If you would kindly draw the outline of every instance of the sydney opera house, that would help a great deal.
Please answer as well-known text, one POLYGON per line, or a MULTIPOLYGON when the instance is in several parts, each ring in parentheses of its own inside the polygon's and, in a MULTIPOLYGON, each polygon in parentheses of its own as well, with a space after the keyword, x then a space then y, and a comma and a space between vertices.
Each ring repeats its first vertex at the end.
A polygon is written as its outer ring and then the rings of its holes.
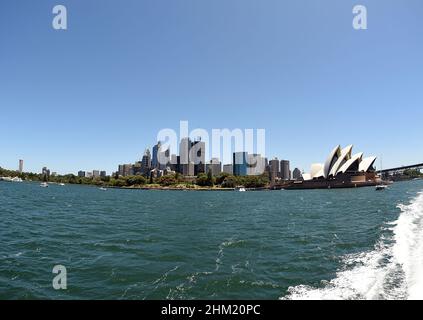
POLYGON ((335 147, 326 160, 324 164, 312 164, 310 173, 303 174, 303 179, 291 183, 284 189, 315 189, 338 188, 349 188, 371 186, 376 185, 379 181, 379 176, 377 175, 373 166, 377 157, 363 157, 363 153, 352 154, 353 145, 350 145, 342 149, 340 146, 335 147))

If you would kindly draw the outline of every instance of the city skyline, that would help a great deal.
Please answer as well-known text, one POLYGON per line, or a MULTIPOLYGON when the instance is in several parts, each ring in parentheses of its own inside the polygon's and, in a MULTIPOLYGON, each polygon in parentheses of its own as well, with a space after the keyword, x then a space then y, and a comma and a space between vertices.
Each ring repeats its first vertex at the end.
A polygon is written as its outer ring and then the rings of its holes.
POLYGON ((45 166, 61 174, 89 169, 115 171, 118 164, 140 159, 143 150, 162 128, 176 128, 180 119, 187 119, 194 128, 264 128, 266 132, 266 154, 270 160, 274 156, 288 158, 294 166, 304 169, 326 156, 325 151, 337 144, 345 145, 353 141, 359 150, 383 159, 383 166, 388 168, 422 162, 423 152, 416 137, 421 136, 423 64, 423 46, 420 38, 423 25, 418 13, 423 9, 421 1, 408 1, 406 6, 396 6, 394 0, 381 3, 362 1, 368 10, 368 30, 355 31, 351 25, 354 1, 327 0, 316 4, 270 0, 258 7, 255 1, 202 1, 194 5, 180 0, 169 2, 131 2, 124 6, 110 1, 82 3, 66 1, 62 2, 68 9, 68 31, 55 31, 51 26, 53 1, 38 3, 23 1, 26 10, 22 10, 22 3, 3 3, 0 12, 0 35, 2 50, 0 81, 0 103, 3 120, 12 124, 0 126, 1 168, 17 169, 18 159, 25 160, 25 171, 39 172, 45 166))

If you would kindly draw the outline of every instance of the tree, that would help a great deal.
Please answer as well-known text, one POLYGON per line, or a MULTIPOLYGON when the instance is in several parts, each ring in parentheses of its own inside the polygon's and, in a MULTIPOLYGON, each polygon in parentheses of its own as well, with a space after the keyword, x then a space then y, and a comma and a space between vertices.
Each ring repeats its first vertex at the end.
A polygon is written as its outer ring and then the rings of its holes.
POLYGON ((202 173, 198 174, 196 181, 196 184, 200 186, 207 186, 208 184, 208 178, 206 174, 202 173))
POLYGON ((219 174, 215 179, 215 183, 219 185, 221 185, 227 177, 233 176, 225 172, 223 172, 219 174))

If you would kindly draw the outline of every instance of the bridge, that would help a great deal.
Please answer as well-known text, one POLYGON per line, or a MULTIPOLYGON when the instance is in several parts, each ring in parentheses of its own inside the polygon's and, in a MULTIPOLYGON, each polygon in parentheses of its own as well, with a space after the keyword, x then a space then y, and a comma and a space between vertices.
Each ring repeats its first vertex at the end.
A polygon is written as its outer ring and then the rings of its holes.
POLYGON ((423 163, 418 164, 399 167, 388 169, 380 170, 376 172, 383 175, 402 174, 405 170, 409 169, 414 170, 423 170, 423 163))

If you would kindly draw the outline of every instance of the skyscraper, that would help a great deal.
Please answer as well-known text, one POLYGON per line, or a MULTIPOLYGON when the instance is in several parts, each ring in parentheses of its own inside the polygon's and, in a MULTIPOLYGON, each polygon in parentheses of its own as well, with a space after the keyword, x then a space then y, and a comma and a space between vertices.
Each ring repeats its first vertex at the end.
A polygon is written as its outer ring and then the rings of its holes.
POLYGON ((248 173, 248 166, 247 162, 248 156, 248 152, 234 152, 233 155, 233 174, 237 176, 246 176, 248 173))
POLYGON ((122 164, 124 165, 119 165, 118 170, 118 175, 123 176, 128 176, 133 175, 133 165, 131 164, 122 164))
POLYGON ((151 162, 151 167, 153 168, 157 168, 159 167, 159 163, 158 159, 159 151, 161 147, 161 143, 160 141, 155 145, 153 146, 153 150, 151 162))
POLYGON ((289 180, 291 179, 290 168, 290 162, 287 160, 281 160, 280 163, 280 176, 282 180, 289 180))
POLYGON ((187 176, 193 176, 194 174, 194 165, 190 160, 190 151, 192 144, 191 140, 187 137, 181 138, 179 150, 180 154, 179 159, 179 170, 182 175, 187 176))
POLYGON ((298 180, 302 178, 302 174, 300 170, 301 169, 295 168, 293 172, 293 178, 294 180, 298 180))
POLYGON ((151 169, 151 154, 149 149, 147 148, 144 153, 141 163, 141 170, 142 174, 147 175, 148 175, 151 169))
POLYGON ((205 172, 205 142, 204 142, 200 140, 195 140, 191 145, 190 151, 189 154, 189 159, 194 165, 194 175, 197 175, 205 172))
POLYGON ((21 158, 19 161, 19 173, 21 174, 23 171, 24 162, 21 158))
POLYGON ((274 159, 269 161, 269 165, 270 177, 271 182, 274 182, 279 175, 280 171, 279 165, 281 164, 277 158, 274 159))

